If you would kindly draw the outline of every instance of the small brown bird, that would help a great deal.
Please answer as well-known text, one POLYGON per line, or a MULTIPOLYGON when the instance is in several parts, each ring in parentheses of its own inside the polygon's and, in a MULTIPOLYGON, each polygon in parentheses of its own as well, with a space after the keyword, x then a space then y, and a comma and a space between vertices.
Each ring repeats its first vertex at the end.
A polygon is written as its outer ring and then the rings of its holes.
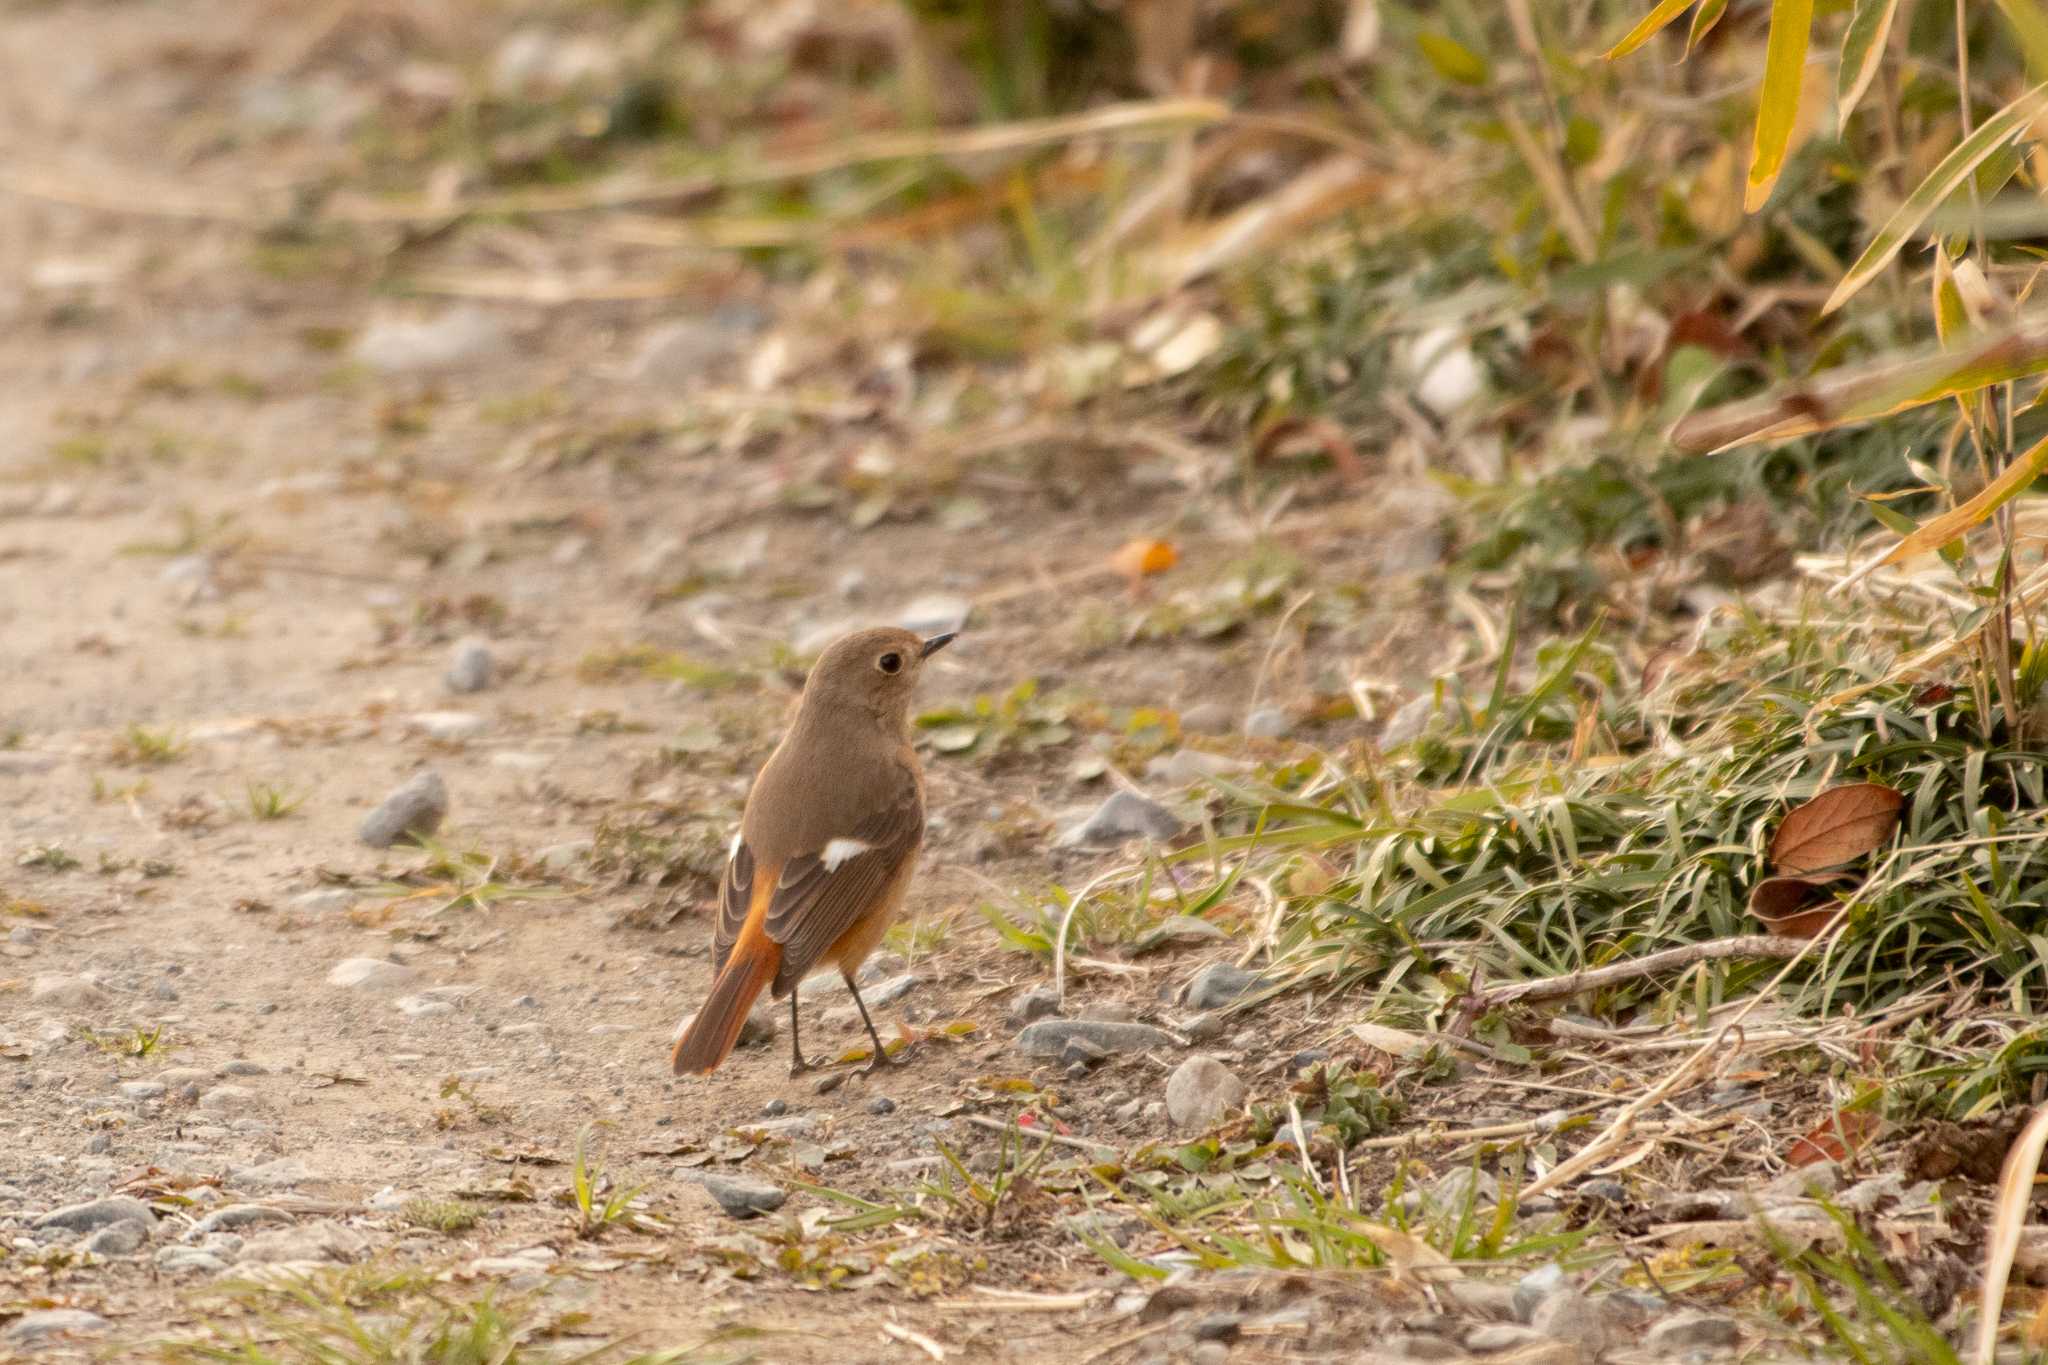
POLYGON ((854 974, 881 939, 904 899, 924 831, 923 779, 910 739, 909 704, 924 661, 954 638, 952 632, 925 639, 903 629, 883 628, 858 631, 828 646, 808 676, 795 720, 753 783, 723 879, 715 944, 717 971, 708 998, 676 1042, 671 1061, 675 1074, 712 1072, 728 1055, 761 988, 772 982, 773 996, 791 995, 792 1076, 809 1069, 798 1039, 795 986, 815 970, 835 965, 852 993, 875 1049, 865 1072, 890 1062, 859 993, 854 974))

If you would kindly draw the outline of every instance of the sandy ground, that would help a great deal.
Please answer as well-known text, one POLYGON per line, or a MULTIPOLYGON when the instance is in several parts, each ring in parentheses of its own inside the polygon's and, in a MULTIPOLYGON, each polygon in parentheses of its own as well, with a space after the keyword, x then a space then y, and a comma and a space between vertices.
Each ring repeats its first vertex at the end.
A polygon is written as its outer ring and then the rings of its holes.
MULTIPOLYGON (((1007 1013, 1044 967, 1000 947, 975 906, 1025 903, 1092 867, 1050 836, 1109 789, 1074 766, 1134 708, 1207 709, 1224 752, 1253 700, 1294 708, 1293 742, 1344 743, 1356 730, 1302 725, 1303 709, 1359 672, 1413 685, 1434 655, 1426 585, 1376 576, 1391 554, 1412 571, 1433 558, 1428 519, 1368 497, 1290 513, 1276 537, 1306 563, 1299 583, 1346 594, 1307 657, 1270 611, 1216 640, 1137 638, 1136 622, 1247 549, 1253 513, 1193 475, 1062 448, 944 471, 916 462, 914 429, 860 409, 865 358, 807 376, 833 399, 807 415, 743 382, 764 345, 811 325, 789 290, 755 288, 748 314, 708 318, 703 298, 542 305, 396 298, 378 284, 380 253, 417 249, 453 269, 505 268, 522 239, 499 226, 416 248, 380 230, 341 243, 183 213, 348 166, 342 123, 350 71, 389 55, 388 14, 366 5, 286 78, 267 74, 283 10, 186 4, 13 6, 0 16, 0 159, 15 190, 0 195, 0 843, 0 1088, 0 1312, 75 1307, 105 1320, 74 1340, 15 1344, 41 1358, 144 1355, 162 1340, 239 1330, 253 1320, 199 1291, 268 1263, 414 1265, 591 1315, 585 1330, 653 1349, 752 1327, 770 1360, 926 1358, 889 1325, 920 1331, 966 1359, 1073 1359, 1132 1330, 1103 1316, 1125 1282, 1069 1236, 1006 1240, 965 1226, 917 1234, 932 1280, 915 1293, 884 1245, 845 1255, 850 1273, 721 1212, 691 1178, 706 1168, 881 1193, 936 1170, 935 1139, 987 1151, 966 1115, 1007 1112, 985 1079, 1062 1073, 1016 1053, 1007 1013), (927 677, 926 701, 965 704, 1035 677, 1089 712, 1075 739, 1040 754, 931 756, 932 830, 906 933, 877 962, 876 977, 915 975, 884 1025, 926 1036, 908 1066, 829 1090, 786 1076, 786 1030, 705 1081, 666 1074, 669 1033, 706 986, 709 884, 682 866, 718 847, 794 696, 804 649, 842 625, 927 613, 973 607, 967 633, 927 677), (426 769, 451 793, 441 844, 463 875, 418 852, 366 848, 356 827, 390 789, 426 769), (581 1133, 654 1222, 579 1238, 562 1194, 581 1133), (158 1201, 143 1244, 79 1258, 91 1233, 34 1226, 50 1210, 126 1190, 158 1201), (1160 536, 1187 548, 1144 597, 1089 569, 1131 538, 1160 536), (857 527, 863 452, 897 453, 898 510, 857 527), (1057 1313, 976 1310, 971 1285, 1097 1294, 1057 1313), (488 688, 457 694, 445 680, 458 642, 475 639, 494 660, 488 688), (700 325, 685 363, 647 363, 652 339, 676 321, 700 325), (473 1228, 423 1231, 420 1209, 458 1199, 484 1210, 473 1228), (261 123, 279 88, 319 106, 287 135, 261 123), (365 986, 330 981, 348 959, 403 965, 365 986), (198 1230, 209 1212, 249 1203, 268 1221, 198 1230), (861 1296, 821 1294, 843 1272, 861 1296), (291 809, 259 819, 267 790, 291 809)), ((1119 1139, 1162 1135, 1156 1101, 1170 1056, 1118 1058, 1074 1088, 1065 1121, 1119 1139)), ((1081 978, 1070 1006, 1171 1019, 1170 997, 1215 945, 1081 978)), ((812 1048, 860 1041, 836 984, 804 1005, 812 1048)), ((588 263, 596 249, 557 229, 542 240, 555 262, 588 263)), ((783 1216, 810 1216, 839 1207, 799 1191, 783 1216)))

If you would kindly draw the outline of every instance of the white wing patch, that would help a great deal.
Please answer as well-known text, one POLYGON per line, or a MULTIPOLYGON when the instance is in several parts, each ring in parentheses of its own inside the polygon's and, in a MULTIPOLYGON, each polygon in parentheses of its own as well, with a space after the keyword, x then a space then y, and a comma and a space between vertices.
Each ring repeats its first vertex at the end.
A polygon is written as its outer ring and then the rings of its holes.
POLYGON ((743 842, 742 832, 736 830, 729 847, 728 860, 736 859, 743 842))
POLYGON ((820 862, 827 873, 833 872, 844 862, 858 855, 872 850, 873 845, 857 839, 841 837, 829 841, 820 855, 820 862))

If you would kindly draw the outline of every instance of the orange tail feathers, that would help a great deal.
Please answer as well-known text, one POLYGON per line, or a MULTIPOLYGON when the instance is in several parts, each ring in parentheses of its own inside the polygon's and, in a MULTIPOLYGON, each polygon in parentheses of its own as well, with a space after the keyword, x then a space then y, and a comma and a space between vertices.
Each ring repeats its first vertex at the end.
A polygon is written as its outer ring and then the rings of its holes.
POLYGON ((773 978, 780 964, 781 947, 749 924, 713 984, 706 1001, 677 1042, 672 1053, 672 1069, 675 1074, 708 1074, 719 1066, 734 1047, 752 1004, 763 987, 773 978))

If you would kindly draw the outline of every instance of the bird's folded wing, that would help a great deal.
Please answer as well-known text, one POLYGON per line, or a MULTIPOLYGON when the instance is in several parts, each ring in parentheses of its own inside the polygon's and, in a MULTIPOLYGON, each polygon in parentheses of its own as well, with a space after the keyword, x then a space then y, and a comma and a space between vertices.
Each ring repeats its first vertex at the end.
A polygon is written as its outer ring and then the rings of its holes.
POLYGON ((754 873, 754 859, 751 851, 740 837, 736 835, 720 890, 719 915, 715 939, 715 961, 714 972, 722 970, 740 933, 750 906, 754 873))
POLYGON ((788 859, 781 867, 765 925, 769 938, 784 945, 781 980, 795 981, 823 958, 826 952, 872 911, 920 847, 923 830, 922 804, 916 787, 907 784, 902 797, 862 818, 851 831, 827 841, 822 848, 788 859))

